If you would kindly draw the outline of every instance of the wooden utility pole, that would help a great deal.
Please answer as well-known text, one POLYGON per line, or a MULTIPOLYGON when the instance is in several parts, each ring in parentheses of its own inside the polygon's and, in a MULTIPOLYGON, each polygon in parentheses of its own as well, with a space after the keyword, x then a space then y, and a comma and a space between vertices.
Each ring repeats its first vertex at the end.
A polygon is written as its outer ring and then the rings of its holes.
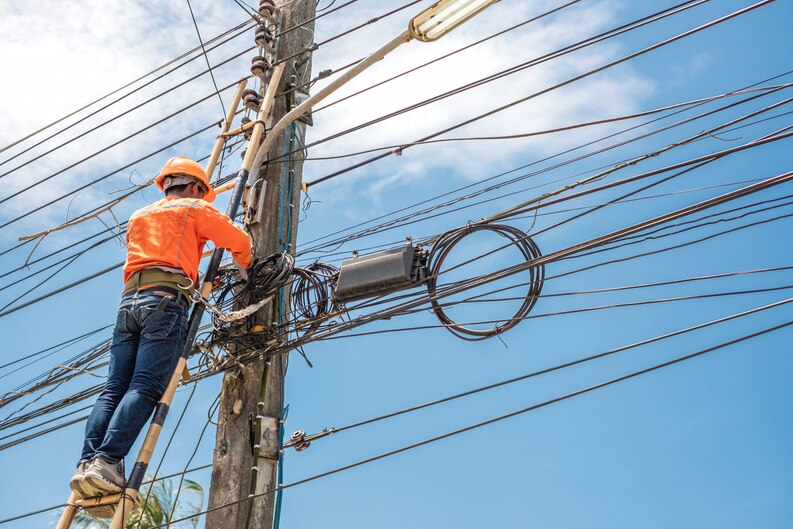
MULTIPOLYGON (((207 514, 206 529, 263 529, 272 527, 276 495, 271 492, 277 484, 278 451, 283 403, 283 381, 286 369, 286 359, 281 356, 260 358, 225 374, 221 391, 209 502, 209 509, 229 505, 207 514), (239 501, 254 496, 248 501, 239 501)), ((264 209, 261 221, 251 226, 251 232, 256 242, 255 257, 262 258, 277 252, 294 252, 298 221, 304 152, 293 154, 289 163, 272 163, 261 173, 264 183, 264 209)), ((284 61, 284 70, 271 115, 267 122, 268 128, 286 114, 295 103, 295 92, 289 89, 307 82, 311 76, 311 52, 314 24, 315 6, 315 1, 274 0, 280 14, 280 23, 274 33, 277 37, 277 61, 284 61)), ((305 123, 296 122, 276 140, 267 157, 281 161, 279 157, 304 143, 305 123)), ((277 307, 278 300, 262 309, 256 318, 266 326, 277 320, 278 310, 288 320, 289 298, 286 294, 281 305, 277 307)), ((249 181, 252 190, 263 184, 249 181)), ((259 146, 250 144, 247 149, 255 149, 259 146)))

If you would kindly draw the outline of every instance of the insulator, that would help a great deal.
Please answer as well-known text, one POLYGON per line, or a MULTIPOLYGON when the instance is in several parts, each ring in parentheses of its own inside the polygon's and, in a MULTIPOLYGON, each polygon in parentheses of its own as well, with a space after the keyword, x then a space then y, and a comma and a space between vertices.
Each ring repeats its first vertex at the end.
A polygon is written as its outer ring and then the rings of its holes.
POLYGON ((254 90, 248 90, 243 91, 243 104, 245 108, 254 112, 258 112, 260 108, 261 103, 261 99, 258 93, 254 90))
MULTIPOLYGON (((244 137, 246 140, 250 140, 252 134, 253 128, 252 128, 245 130, 243 133, 244 137)), ((241 120, 241 126, 244 126, 243 127, 248 124, 251 123, 252 120, 246 116, 243 116, 241 120)))
POLYGON ((252 60, 251 73, 264 81, 266 78, 270 69, 270 64, 264 56, 255 56, 252 60))
POLYGON ((261 16, 270 18, 273 16, 275 9, 275 4, 273 0, 260 0, 259 7, 259 13, 261 16))
POLYGON ((255 35, 255 42, 258 47, 269 47, 273 40, 273 36, 269 29, 263 25, 257 28, 255 35))
POLYGON ((306 449, 310 446, 311 442, 306 440, 306 434, 304 430, 297 430, 289 437, 296 451, 302 451, 306 449))

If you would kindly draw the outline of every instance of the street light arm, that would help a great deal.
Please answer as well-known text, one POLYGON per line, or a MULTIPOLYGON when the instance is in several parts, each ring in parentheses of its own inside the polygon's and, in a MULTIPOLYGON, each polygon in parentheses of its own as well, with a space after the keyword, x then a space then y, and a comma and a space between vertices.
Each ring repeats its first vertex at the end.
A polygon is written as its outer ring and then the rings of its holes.
POLYGON ((254 158, 252 168, 250 169, 249 186, 258 180, 262 164, 278 134, 290 124, 308 111, 315 105, 326 98, 338 89, 401 45, 410 41, 412 37, 407 29, 386 44, 368 56, 346 72, 289 112, 268 131, 264 140, 258 149, 254 158))

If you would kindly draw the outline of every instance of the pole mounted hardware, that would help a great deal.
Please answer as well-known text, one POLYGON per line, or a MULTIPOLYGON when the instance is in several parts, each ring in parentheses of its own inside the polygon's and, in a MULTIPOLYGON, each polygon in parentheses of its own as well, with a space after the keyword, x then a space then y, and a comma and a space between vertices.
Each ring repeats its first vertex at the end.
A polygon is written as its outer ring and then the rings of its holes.
POLYGON ((255 44, 260 48, 268 49, 266 50, 272 53, 273 49, 274 38, 272 33, 266 25, 262 25, 257 27, 255 35, 255 44))
POLYGON ((261 16, 272 20, 276 9, 275 3, 271 0, 261 0, 259 4, 259 13, 261 16))
POLYGON ((333 293, 333 301, 339 303, 347 302, 390 293, 418 286, 426 280, 429 252, 421 247, 408 242, 404 247, 362 256, 355 255, 352 259, 343 262, 339 274, 338 282, 333 293))
POLYGON ((265 199, 267 184, 266 179, 260 179, 247 189, 243 202, 245 210, 245 218, 244 222, 246 226, 252 226, 264 222, 265 206, 265 199))
POLYGON ((272 68, 266 57, 262 55, 256 55, 252 59, 251 73, 258 78, 264 82, 266 82, 268 77, 271 72, 272 68))
POLYGON ((243 104, 245 109, 258 113, 260 109, 261 102, 261 98, 255 90, 249 89, 243 93, 243 104))
POLYGON ((320 432, 315 434, 307 435, 305 431, 302 429, 295 431, 290 437, 290 441, 284 444, 283 448, 293 448, 298 452, 306 450, 310 446, 312 441, 326 437, 336 432, 336 428, 325 428, 320 432))

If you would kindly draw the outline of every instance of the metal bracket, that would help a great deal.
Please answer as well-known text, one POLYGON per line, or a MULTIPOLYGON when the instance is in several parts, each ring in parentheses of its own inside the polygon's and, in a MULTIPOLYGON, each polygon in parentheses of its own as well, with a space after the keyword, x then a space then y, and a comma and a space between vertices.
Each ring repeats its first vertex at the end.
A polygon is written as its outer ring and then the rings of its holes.
POLYGON ((264 206, 267 183, 265 179, 261 178, 246 190, 245 211, 245 216, 244 223, 248 226, 252 226, 263 222, 264 218, 264 206))
POLYGON ((285 448, 293 447, 297 451, 301 451, 305 450, 310 446, 312 441, 328 436, 336 432, 336 428, 325 428, 320 432, 315 434, 307 435, 305 431, 301 429, 294 432, 290 437, 290 440, 282 446, 285 448))

